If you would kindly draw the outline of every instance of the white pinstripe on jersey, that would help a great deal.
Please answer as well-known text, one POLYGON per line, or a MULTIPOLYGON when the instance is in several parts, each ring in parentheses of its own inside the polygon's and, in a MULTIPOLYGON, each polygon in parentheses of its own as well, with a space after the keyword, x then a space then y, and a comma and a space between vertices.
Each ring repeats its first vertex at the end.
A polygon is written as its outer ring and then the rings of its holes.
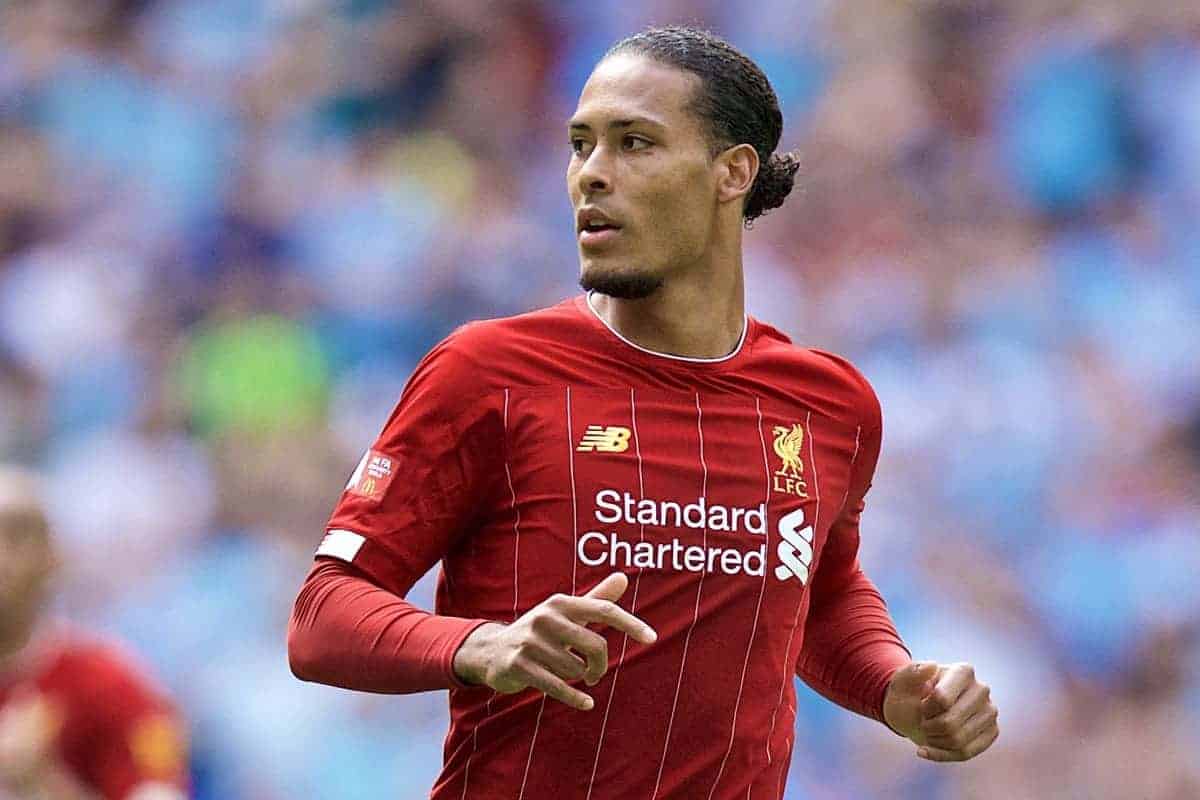
MULTIPOLYGON (((577 490, 576 486, 574 464, 574 444, 572 427, 571 390, 569 384, 565 390, 565 409, 572 504, 572 526, 575 545, 573 553, 578 550, 577 490)), ((523 800, 526 785, 542 717, 545 709, 547 696, 543 695, 539 708, 518 800, 523 800)), ((572 558, 572 595, 577 592, 577 559, 572 558)))
POLYGON ((860 441, 862 426, 858 425, 856 429, 855 446, 850 462, 849 467, 851 478, 847 480, 846 490, 842 502, 842 509, 844 510, 846 504, 851 490, 853 471, 860 447, 860 441))
MULTIPOLYGON (((519 544, 520 538, 520 510, 518 505, 509 462, 507 438, 509 434, 508 427, 508 418, 510 395, 510 389, 506 388, 504 392, 503 422, 505 441, 505 472, 511 497, 511 505, 514 515, 514 558, 513 581, 514 593, 512 617, 514 622, 517 618, 519 582, 518 577, 519 544)), ((477 749, 478 731, 491 717, 493 700, 497 694, 493 691, 486 704, 484 717, 478 724, 473 732, 472 752, 468 757, 464 773, 463 793, 461 797, 465 800, 469 783, 470 763, 477 749)))
MULTIPOLYGON (((723 771, 733 747, 736 731, 736 723, 752 648, 757 631, 759 617, 767 580, 768 571, 764 563, 763 576, 755 611, 754 620, 748 643, 734 708, 729 741, 726 752, 722 759, 718 772, 708 795, 708 800, 712 798, 721 778, 723 771)), ((770 471, 762 429, 763 424, 760 400, 756 396, 757 425, 763 456, 766 489, 764 508, 769 507, 770 495, 770 471)), ((770 527, 768 519, 764 527, 766 539, 765 547, 768 554, 770 550, 770 527)))
MULTIPOLYGON (((623 634, 621 651, 615 668, 599 737, 596 754, 585 800, 590 800, 599 763, 607 724, 617 686, 617 682, 627 649, 629 634, 623 634)), ((635 391, 631 386, 630 398, 631 425, 637 459, 639 483, 639 497, 645 497, 642 459, 636 419, 636 406, 635 391)), ((633 596, 631 602, 631 613, 635 613, 639 586, 644 567, 639 567, 634 582, 633 596)), ((645 523, 640 523, 639 542, 644 541, 645 523)))
MULTIPOLYGON (((691 635, 698 619, 700 602, 704 581, 704 572, 701 572, 698 585, 693 620, 689 627, 685 638, 677 685, 664 741, 664 746, 654 790, 651 800, 657 797, 669 745, 671 732, 679 698, 691 635)), ((704 456, 704 445, 702 423, 702 411, 699 393, 696 393, 697 427, 699 438, 699 453, 703 474, 701 497, 707 497, 707 467, 704 456)), ((707 550, 707 523, 703 530, 703 547, 707 550)))
MULTIPOLYGON (((791 642, 799 622, 800 611, 803 606, 804 595, 803 592, 798 600, 796 614, 785 651, 784 675, 781 684, 779 699, 772 715, 772 722, 767 739, 767 751, 769 764, 771 762, 770 743, 774 728, 777 711, 782 702, 785 690, 795 673, 795 662, 789 663, 788 658, 791 642)), ((819 487, 818 469, 815 454, 814 436, 811 425, 811 411, 806 414, 805 426, 807 430, 810 453, 810 463, 813 473, 814 491, 816 498, 813 526, 814 531, 819 530, 819 521, 821 497, 819 487)), ((779 780, 777 784, 777 796, 782 790, 782 782, 785 764, 780 767, 779 780)))

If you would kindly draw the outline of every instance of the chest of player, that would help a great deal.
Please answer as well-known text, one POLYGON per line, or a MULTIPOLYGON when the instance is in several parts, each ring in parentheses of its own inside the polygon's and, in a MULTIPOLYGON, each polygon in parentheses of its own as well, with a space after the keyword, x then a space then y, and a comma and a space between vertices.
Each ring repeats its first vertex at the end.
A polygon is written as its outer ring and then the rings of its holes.
POLYGON ((574 591, 620 569, 668 592, 702 579, 718 582, 728 600, 761 595, 766 581, 773 597, 796 600, 812 578, 831 524, 840 512, 846 496, 857 431, 793 401, 733 394, 565 387, 557 390, 512 391, 507 400, 505 429, 506 477, 527 555, 521 575, 539 583, 538 591, 574 591))

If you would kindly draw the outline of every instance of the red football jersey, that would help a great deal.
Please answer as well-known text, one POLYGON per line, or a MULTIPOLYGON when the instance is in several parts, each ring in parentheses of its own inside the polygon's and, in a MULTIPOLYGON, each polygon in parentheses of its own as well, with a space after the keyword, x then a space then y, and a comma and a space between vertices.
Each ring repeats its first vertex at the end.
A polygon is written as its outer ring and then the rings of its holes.
POLYGON ((6 671, 0 671, 0 714, 34 698, 48 706, 57 721, 52 751, 59 767, 86 790, 106 800, 156 800, 186 797, 188 789, 185 731, 174 708, 136 665, 121 650, 62 627, 40 634, 6 671))
POLYGON ((651 353, 620 337, 579 297, 535 313, 466 325, 433 350, 419 365, 380 437, 353 473, 316 554, 348 561, 401 597, 440 558, 436 614, 508 622, 556 592, 582 594, 615 570, 627 573, 632 581, 620 604, 656 629, 659 639, 646 646, 608 629, 610 669, 592 693, 596 708, 582 713, 531 690, 510 696, 460 684, 450 690, 451 723, 435 800, 470 798, 780 798, 793 745, 795 673, 841 704, 878 719, 887 679, 908 657, 877 593, 857 565, 858 521, 880 448, 880 407, 866 380, 842 358, 796 346, 771 327, 749 317, 736 351, 721 359, 694 359, 651 353), (866 667, 852 657, 874 652, 866 667))

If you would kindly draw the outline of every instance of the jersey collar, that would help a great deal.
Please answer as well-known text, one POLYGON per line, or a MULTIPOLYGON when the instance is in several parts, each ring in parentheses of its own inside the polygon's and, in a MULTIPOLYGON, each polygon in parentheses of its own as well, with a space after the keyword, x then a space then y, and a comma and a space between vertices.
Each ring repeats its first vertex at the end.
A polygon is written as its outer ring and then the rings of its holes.
POLYGON ((749 316, 744 314, 742 331, 736 346, 731 352, 723 356, 711 358, 690 357, 664 353, 643 347, 625 337, 605 320, 596 310, 592 303, 592 292, 588 291, 584 298, 584 302, 589 312, 614 336, 626 345, 642 353, 658 358, 685 363, 698 364, 718 364, 732 360, 740 354, 746 341, 749 327, 749 316))

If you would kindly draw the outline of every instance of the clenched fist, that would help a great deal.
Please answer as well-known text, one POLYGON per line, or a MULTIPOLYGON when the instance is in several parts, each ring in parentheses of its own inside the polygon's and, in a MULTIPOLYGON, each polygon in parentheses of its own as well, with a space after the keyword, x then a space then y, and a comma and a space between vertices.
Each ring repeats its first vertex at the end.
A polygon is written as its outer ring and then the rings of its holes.
POLYGON ((578 710, 590 710, 594 704, 593 697, 567 684, 581 678, 590 686, 597 684, 608 669, 607 639, 585 626, 590 623, 598 623, 622 631, 645 645, 654 642, 658 635, 647 624, 616 604, 628 586, 628 579, 623 573, 613 573, 583 596, 553 595, 508 625, 493 623, 482 625, 470 634, 456 653, 453 664, 455 673, 466 683, 488 686, 500 693, 511 694, 531 687, 578 710))
POLYGON ((897 671, 890 682, 884 701, 884 717, 888 725, 917 744, 919 757, 939 762, 968 760, 985 751, 999 736, 998 711, 991 699, 989 687, 977 679, 972 665, 964 663, 942 665, 930 662, 914 662, 897 671))

